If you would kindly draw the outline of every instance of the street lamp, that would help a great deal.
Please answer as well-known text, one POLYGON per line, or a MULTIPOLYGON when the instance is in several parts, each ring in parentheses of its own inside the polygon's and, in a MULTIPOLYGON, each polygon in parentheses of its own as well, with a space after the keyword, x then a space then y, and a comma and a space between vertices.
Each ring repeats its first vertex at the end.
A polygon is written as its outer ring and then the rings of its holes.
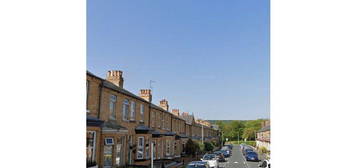
POLYGON ((202 141, 202 145, 204 142, 204 131, 203 133, 204 129, 203 131, 203 125, 201 123, 202 128, 201 133, 202 139, 201 137, 202 141))

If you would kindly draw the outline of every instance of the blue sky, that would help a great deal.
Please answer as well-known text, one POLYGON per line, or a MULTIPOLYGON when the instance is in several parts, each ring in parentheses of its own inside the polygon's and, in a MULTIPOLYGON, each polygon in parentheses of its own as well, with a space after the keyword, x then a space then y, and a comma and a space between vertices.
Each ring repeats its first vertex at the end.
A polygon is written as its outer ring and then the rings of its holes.
POLYGON ((192 113, 199 118, 208 119, 241 120, 263 118, 269 118, 269 47, 269 25, 269 0, 263 0, 160 0, 87 0, 87 67, 89 71, 104 78, 107 70, 118 69, 124 72, 124 88, 136 94, 143 88, 149 88, 149 81, 153 79, 153 103, 158 104, 160 99, 165 98, 169 101, 170 108, 179 108, 181 112, 186 111, 192 113))

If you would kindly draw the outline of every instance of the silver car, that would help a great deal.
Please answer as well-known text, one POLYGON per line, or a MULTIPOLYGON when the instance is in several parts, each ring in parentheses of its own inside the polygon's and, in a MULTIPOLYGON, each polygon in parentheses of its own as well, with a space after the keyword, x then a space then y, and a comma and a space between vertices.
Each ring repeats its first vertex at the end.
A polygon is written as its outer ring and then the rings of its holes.
POLYGON ((218 159, 216 155, 214 154, 205 154, 201 160, 207 162, 210 168, 218 168, 218 159))

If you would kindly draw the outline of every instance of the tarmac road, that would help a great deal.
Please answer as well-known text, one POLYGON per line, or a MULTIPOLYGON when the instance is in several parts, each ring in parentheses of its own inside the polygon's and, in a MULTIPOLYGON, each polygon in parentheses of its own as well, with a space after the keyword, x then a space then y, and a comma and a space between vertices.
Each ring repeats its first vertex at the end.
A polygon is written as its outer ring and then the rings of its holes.
MULTIPOLYGON (((256 162, 246 161, 242 153, 239 145, 234 145, 233 149, 232 150, 232 154, 230 158, 228 158, 226 162, 220 162, 219 165, 220 168, 259 168, 258 166, 260 162, 256 162)), ((262 159, 260 155, 259 158, 260 159, 262 159)))

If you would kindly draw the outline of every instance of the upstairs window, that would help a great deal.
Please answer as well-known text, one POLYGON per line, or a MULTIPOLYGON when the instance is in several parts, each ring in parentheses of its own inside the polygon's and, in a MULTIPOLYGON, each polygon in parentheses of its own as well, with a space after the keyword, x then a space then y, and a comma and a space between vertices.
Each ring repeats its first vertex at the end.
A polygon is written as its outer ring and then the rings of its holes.
POLYGON ((161 123, 163 129, 165 125, 163 124, 165 123, 164 120, 164 116, 161 112, 160 116, 161 118, 161 123))
POLYGON ((136 110, 136 105, 135 101, 131 101, 130 114, 130 120, 134 121, 135 120, 136 110))
POLYGON ((124 121, 130 120, 129 119, 129 102, 126 98, 123 102, 122 116, 124 117, 122 117, 124 121))
POLYGON ((116 106, 117 96, 113 95, 112 96, 111 94, 109 103, 110 119, 111 119, 115 120, 116 118, 116 106))
POLYGON ((141 115, 140 121, 143 122, 144 120, 144 105, 142 104, 140 104, 140 117, 141 115))

